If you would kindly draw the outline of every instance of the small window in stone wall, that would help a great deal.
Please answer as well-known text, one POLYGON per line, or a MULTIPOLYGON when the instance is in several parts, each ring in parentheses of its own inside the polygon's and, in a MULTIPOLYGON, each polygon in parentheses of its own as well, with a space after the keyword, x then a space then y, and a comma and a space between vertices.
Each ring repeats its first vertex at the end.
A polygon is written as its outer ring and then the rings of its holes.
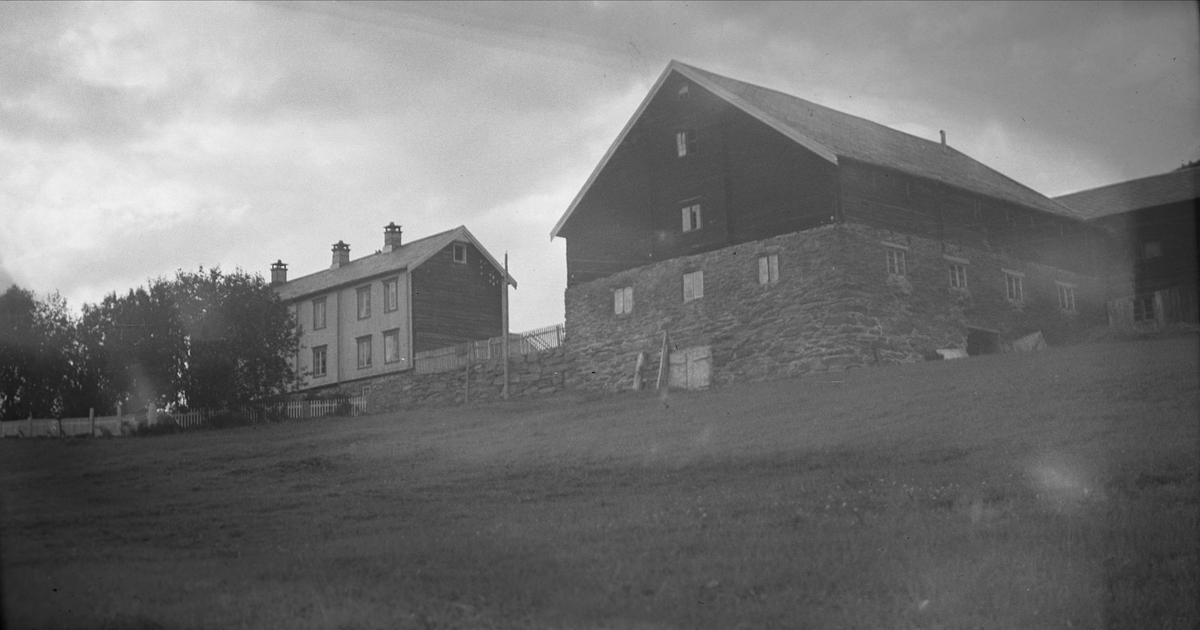
POLYGON ((1005 271, 1006 293, 1006 298, 1012 302, 1023 302, 1024 298, 1023 293, 1023 275, 1017 272, 1005 271))
POLYGON ((690 232, 702 229, 702 218, 701 205, 697 203, 691 204, 682 208, 682 232, 690 232))
POLYGON ((622 287, 614 290, 614 314, 626 314, 632 312, 633 302, 633 287, 622 287))
POLYGON ((1071 313, 1075 312, 1075 305, 1074 286, 1064 283, 1057 283, 1060 310, 1065 313, 1071 313))
POLYGON ((1133 318, 1135 322, 1155 321, 1155 299, 1153 294, 1146 294, 1133 297, 1133 318))
POLYGON ((779 277, 778 258, 778 254, 772 254, 758 258, 759 285, 767 285, 776 283, 779 277))
POLYGON ((956 289, 967 290, 966 266, 958 263, 948 263, 949 271, 950 286, 956 289))
POLYGON ((686 302, 701 298, 704 296, 703 277, 703 271, 699 270, 694 272, 684 274, 683 279, 683 285, 684 301, 686 302))
POLYGON ((887 264, 887 271, 890 276, 904 277, 906 274, 906 258, 904 250, 893 247, 886 248, 887 264))

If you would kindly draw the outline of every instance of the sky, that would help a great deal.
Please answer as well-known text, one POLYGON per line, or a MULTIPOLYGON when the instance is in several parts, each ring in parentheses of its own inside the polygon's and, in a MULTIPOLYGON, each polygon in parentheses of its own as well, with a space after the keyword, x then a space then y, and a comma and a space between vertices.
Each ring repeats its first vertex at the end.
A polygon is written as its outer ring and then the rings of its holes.
POLYGON ((382 248, 384 224, 402 224, 406 241, 465 225, 497 259, 507 253, 518 288, 511 293, 511 329, 517 332, 562 322, 566 242, 548 234, 671 59, 806 99, 932 140, 944 129, 949 144, 1035 190, 1053 196, 1171 170, 1200 156, 1200 23, 1196 3, 638 3, 151 3, 1 2, 0 7, 0 292, 13 283, 42 295, 58 291, 74 309, 182 270, 217 267, 269 275, 270 263, 282 258, 293 278, 328 268, 334 241, 350 243, 352 260, 382 248))

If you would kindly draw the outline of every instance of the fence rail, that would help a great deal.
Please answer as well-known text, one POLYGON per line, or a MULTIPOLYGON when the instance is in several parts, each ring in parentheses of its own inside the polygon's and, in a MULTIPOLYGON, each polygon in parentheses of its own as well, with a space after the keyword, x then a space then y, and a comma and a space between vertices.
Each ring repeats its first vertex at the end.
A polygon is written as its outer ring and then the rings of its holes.
MULTIPOLYGON (((201 409, 175 413, 161 412, 156 419, 156 425, 172 422, 180 428, 188 429, 211 425, 215 422, 227 422, 231 424, 267 422, 289 419, 303 419, 342 414, 362 414, 366 408, 366 397, 356 397, 243 405, 217 409, 201 409)), ((30 419, 0 422, 0 437, 55 437, 84 436, 96 433, 117 436, 149 424, 147 416, 142 414, 96 417, 93 422, 92 418, 30 419)))
MULTIPOLYGON (((490 339, 463 343, 434 350, 418 352, 414 357, 415 373, 424 374, 447 371, 463 368, 470 362, 501 358, 504 338, 502 335, 490 339)), ((561 324, 509 335, 510 353, 523 355, 552 349, 562 346, 564 335, 564 326, 561 324)))

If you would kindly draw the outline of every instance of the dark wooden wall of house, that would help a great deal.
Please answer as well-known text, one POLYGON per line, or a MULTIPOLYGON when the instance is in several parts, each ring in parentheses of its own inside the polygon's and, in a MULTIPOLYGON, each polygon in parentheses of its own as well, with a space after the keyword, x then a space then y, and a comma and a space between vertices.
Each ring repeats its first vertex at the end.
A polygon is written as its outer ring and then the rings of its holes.
POLYGON ((844 220, 1007 254, 1023 260, 1089 274, 1096 274, 1097 248, 1106 241, 1103 232, 1081 221, 1046 213, 891 169, 842 158, 840 162, 841 206, 844 220))
POLYGON ((448 246, 412 271, 412 311, 414 352, 436 349, 468 341, 485 339, 501 335, 503 326, 501 288, 504 278, 473 244, 468 243, 466 264, 453 261, 453 245, 448 246))
POLYGON ((1193 201, 1141 209, 1108 216, 1094 221, 1097 225, 1107 228, 1113 236, 1114 245, 1110 257, 1111 274, 1132 274, 1134 281, 1133 291, 1139 295, 1182 285, 1195 287, 1200 278, 1197 257, 1197 221, 1200 216, 1200 203, 1193 201), (1144 247, 1149 242, 1159 243, 1160 256, 1146 257, 1144 247))
POLYGON ((652 262, 689 255, 804 229, 836 220, 837 167, 793 142, 776 131, 678 74, 672 74, 643 112, 578 206, 561 233, 567 240, 568 286, 588 281, 652 262), (682 208, 695 203, 702 205, 702 229, 683 232, 682 208), (676 133, 683 131, 694 133, 695 145, 683 158, 677 153, 676 133), (678 95, 685 83, 689 89, 685 99, 678 95))

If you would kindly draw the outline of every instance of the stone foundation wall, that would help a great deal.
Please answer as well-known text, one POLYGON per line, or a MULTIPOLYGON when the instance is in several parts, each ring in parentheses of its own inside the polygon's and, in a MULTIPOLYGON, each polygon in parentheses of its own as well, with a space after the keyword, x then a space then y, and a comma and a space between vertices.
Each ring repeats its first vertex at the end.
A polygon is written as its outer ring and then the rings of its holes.
POLYGON ((832 225, 646 266, 568 288, 566 295, 566 347, 578 359, 576 380, 581 388, 611 391, 631 388, 638 353, 647 353, 642 376, 651 384, 657 372, 663 332, 668 332, 672 350, 711 346, 713 386, 740 380, 761 380, 825 370, 924 360, 939 348, 965 348, 968 326, 997 332, 1002 343, 1038 329, 1052 345, 1082 336, 1084 327, 1104 321, 1101 285, 1096 279, 1041 265, 1022 262, 998 253, 962 247, 858 225, 832 225), (703 270, 704 297, 688 302, 683 301, 683 274, 703 270), (1021 274, 1025 299, 1017 304, 1006 299, 1004 268, 1021 274), (778 256, 778 281, 765 285, 759 283, 759 256, 778 256), (903 278, 887 273, 887 247, 903 250, 907 269, 903 278), (1057 281, 1072 284, 1077 312, 1060 313, 1057 281), (948 256, 967 269, 967 289, 950 288, 948 256), (614 291, 633 287, 633 307, 630 313, 614 314, 614 291))
MULTIPOLYGON (((465 399, 470 403, 501 400, 503 387, 503 364, 499 359, 476 362, 471 367, 468 399, 467 368, 430 374, 419 374, 409 371, 347 383, 322 390, 321 393, 349 395, 358 395, 365 385, 371 388, 367 396, 367 413, 379 413, 411 408, 447 406, 463 404, 465 399)), ((511 356, 509 367, 509 398, 550 395, 566 388, 571 362, 564 348, 557 348, 534 354, 511 356)))

